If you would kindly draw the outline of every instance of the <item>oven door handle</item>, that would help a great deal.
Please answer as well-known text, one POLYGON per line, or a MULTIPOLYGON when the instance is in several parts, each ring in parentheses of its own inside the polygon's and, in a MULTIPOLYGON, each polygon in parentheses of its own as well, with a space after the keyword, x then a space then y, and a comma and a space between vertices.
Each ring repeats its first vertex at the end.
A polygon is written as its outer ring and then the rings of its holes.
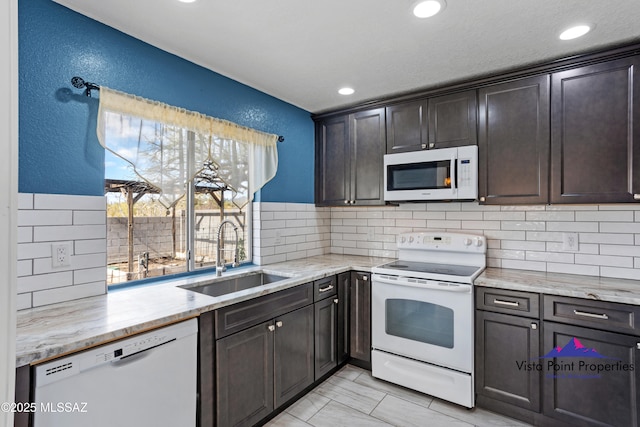
POLYGON ((410 280, 406 277, 390 278, 387 276, 374 274, 372 279, 373 284, 378 283, 398 286, 403 287, 411 287, 436 290, 448 292, 465 293, 471 293, 472 289, 471 285, 451 283, 419 279, 410 280))

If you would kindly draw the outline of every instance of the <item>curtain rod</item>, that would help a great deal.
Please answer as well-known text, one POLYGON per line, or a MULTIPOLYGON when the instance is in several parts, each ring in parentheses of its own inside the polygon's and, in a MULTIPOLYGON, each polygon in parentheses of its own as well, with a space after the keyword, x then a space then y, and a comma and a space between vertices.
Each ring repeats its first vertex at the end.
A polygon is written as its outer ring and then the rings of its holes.
MULTIPOLYGON (((85 88, 84 95, 91 98, 91 90, 100 90, 100 86, 94 83, 86 82, 83 78, 75 76, 71 80, 72 85, 76 88, 80 89, 85 88)), ((285 140, 284 136, 280 135, 279 134, 277 142, 282 142, 285 140)))

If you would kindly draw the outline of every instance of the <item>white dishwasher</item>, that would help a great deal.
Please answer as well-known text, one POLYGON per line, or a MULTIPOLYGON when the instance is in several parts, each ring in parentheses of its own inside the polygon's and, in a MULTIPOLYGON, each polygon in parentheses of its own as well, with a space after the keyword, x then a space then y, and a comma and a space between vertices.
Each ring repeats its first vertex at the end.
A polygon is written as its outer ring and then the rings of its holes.
POLYGON ((151 427, 191 427, 196 425, 197 367, 197 322, 195 318, 180 323, 143 333, 36 366, 35 371, 35 390, 34 427, 105 427, 122 426, 151 427))

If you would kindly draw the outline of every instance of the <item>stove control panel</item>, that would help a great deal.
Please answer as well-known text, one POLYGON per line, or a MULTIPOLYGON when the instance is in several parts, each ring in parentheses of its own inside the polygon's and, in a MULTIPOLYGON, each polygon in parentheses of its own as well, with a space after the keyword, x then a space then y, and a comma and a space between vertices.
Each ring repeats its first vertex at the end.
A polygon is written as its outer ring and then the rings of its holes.
POLYGON ((407 249, 435 251, 469 252, 476 253, 486 253, 486 240, 485 236, 462 233, 438 232, 414 232, 399 234, 395 240, 399 250, 407 249))

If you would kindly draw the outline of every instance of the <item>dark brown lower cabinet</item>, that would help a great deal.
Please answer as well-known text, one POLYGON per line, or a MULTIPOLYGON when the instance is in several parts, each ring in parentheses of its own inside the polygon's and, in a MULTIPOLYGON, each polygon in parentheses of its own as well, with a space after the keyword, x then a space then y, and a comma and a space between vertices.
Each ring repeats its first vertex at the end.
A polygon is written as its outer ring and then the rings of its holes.
POLYGON ((275 409, 302 391, 314 381, 314 338, 314 307, 310 305, 218 340, 216 344, 217 398, 217 426, 251 426, 267 416, 275 409))
POLYGON ((539 322, 533 319, 504 314, 481 311, 476 311, 476 338, 478 343, 476 354, 476 390, 479 402, 488 402, 494 400, 536 412, 540 411, 540 373, 533 366, 539 359, 540 337, 539 322))
POLYGON ((350 360, 352 364, 371 370, 371 277, 369 273, 357 272, 352 272, 350 279, 349 305, 350 309, 349 315, 350 333, 350 360))
POLYGON ((594 350, 599 357, 568 357, 552 359, 555 365, 545 372, 543 383, 543 402, 544 414, 573 426, 638 426, 640 421, 640 398, 637 394, 640 383, 640 366, 637 362, 640 355, 640 338, 633 336, 550 322, 544 322, 544 349, 562 348, 575 339, 587 349, 594 350))
POLYGON ((637 306, 584 299, 491 288, 476 287, 476 405, 540 426, 568 426, 591 427, 599 426, 636 427, 640 425, 639 387, 640 383, 640 337, 637 318, 640 311, 637 306))
POLYGON ((337 275, 337 296, 338 300, 337 315, 337 329, 336 333, 337 361, 339 365, 347 361, 349 357, 349 303, 350 281, 351 272, 347 272, 337 275))
POLYGON ((337 321, 338 301, 337 297, 329 297, 314 304, 315 320, 315 379, 319 379, 337 366, 337 352, 336 348, 337 340, 337 321))

